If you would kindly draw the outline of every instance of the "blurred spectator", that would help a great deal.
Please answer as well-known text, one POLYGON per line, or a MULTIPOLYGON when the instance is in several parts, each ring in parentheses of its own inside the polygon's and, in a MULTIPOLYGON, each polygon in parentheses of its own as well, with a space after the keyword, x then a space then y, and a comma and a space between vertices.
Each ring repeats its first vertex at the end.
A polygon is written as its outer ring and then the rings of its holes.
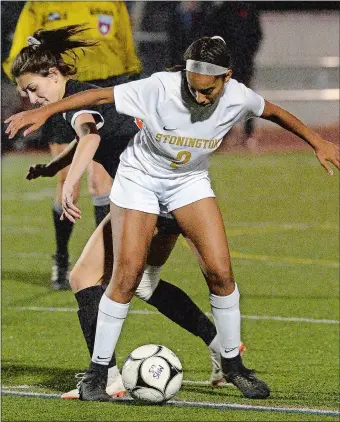
POLYGON ((210 2, 186 1, 182 1, 178 2, 173 2, 173 7, 172 16, 169 23, 169 33, 171 49, 170 55, 171 59, 170 66, 183 63, 183 55, 188 46, 195 40, 205 35, 205 27, 204 23, 205 19, 204 14, 204 9, 209 6, 210 2))
MULTIPOLYGON (((25 2, 1 1, 1 61, 4 61, 9 54, 15 26, 25 2)), ((5 131, 6 128, 3 121, 12 114, 20 111, 20 99, 18 95, 15 99, 14 96, 14 87, 6 76, 1 68, 1 113, 2 117, 1 128, 1 154, 4 154, 10 147, 12 143, 8 141, 5 131)))
MULTIPOLYGON (((183 54, 188 45, 196 39, 205 36, 219 35, 226 41, 231 54, 233 74, 233 78, 249 87, 250 87, 254 71, 254 61, 262 39, 262 33, 259 16, 254 2, 238 2, 218 1, 212 2, 182 1, 174 4, 171 22, 169 24, 169 30, 172 65, 183 63, 183 54)), ((257 141, 253 137, 254 124, 252 119, 245 121, 243 142, 250 150, 257 150, 257 141)))
POLYGON ((16 1, 18 2, 8 1, 1 1, 1 60, 3 61, 9 54, 10 49, 15 27, 25 2, 16 1))
MULTIPOLYGON (((139 78, 141 71, 141 62, 136 56, 128 12, 125 3, 121 1, 82 2, 72 1, 59 2, 55 1, 27 1, 24 6, 17 23, 9 56, 3 63, 3 68, 8 77, 11 78, 11 66, 13 61, 22 48, 27 46, 27 37, 32 36, 39 29, 51 30, 69 25, 82 24, 89 29, 82 35, 84 39, 98 41, 98 46, 78 52, 76 79, 93 83, 102 87, 111 86, 139 78)), ((58 173, 58 182, 55 200, 53 207, 53 218, 56 236, 56 251, 52 268, 52 288, 57 290, 67 288, 68 284, 67 280, 69 263, 68 245, 73 226, 67 219, 60 221, 62 213, 61 200, 62 187, 68 170, 67 168, 58 173)), ((100 164, 92 161, 88 169, 88 180, 89 190, 93 200, 96 223, 98 225, 109 211, 109 195, 112 184, 110 176, 100 164)), ((46 122, 40 136, 44 145, 48 143, 53 157, 60 154, 74 138, 74 131, 64 120, 62 115, 54 116, 46 122)), ((73 60, 73 57, 64 57, 65 61, 73 60)), ((74 190, 79 192, 79 186, 74 190)))
MULTIPOLYGON (((232 62, 233 78, 251 88, 252 79, 254 72, 254 65, 255 57, 259 49, 262 38, 262 30, 259 16, 255 2, 242 2, 216 1, 210 4, 214 7, 208 7, 202 35, 212 36, 217 35, 221 36, 226 42, 230 50, 232 62)), ((253 138, 254 124, 252 119, 245 121, 244 131, 245 135, 244 144, 251 150, 257 150, 257 140, 253 138)))

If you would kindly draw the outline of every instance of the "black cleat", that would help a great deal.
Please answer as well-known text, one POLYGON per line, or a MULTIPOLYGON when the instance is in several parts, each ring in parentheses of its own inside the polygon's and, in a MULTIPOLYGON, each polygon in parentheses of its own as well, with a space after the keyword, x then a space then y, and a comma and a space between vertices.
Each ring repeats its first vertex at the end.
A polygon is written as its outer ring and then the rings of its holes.
POLYGON ((222 357, 222 368, 226 381, 236 386, 242 393, 246 397, 252 399, 264 399, 270 396, 270 390, 268 385, 257 377, 254 370, 250 370, 245 367, 242 362, 240 355, 233 358, 227 359, 222 357))
POLYGON ((107 394, 106 391, 108 372, 108 366, 104 365, 100 365, 95 363, 91 361, 89 368, 85 373, 82 379, 79 384, 79 399, 83 401, 94 401, 107 402, 114 401, 112 397, 107 394))
POLYGON ((63 255, 57 254, 53 255, 53 259, 52 272, 51 278, 52 290, 70 290, 70 285, 68 279, 69 266, 68 255, 63 255))

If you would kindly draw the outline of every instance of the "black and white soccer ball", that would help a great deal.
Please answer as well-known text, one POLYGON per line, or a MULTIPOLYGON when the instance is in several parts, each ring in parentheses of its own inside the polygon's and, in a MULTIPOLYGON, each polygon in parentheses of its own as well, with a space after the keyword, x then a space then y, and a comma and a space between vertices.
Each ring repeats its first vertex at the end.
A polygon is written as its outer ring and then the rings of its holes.
POLYGON ((122 377, 123 383, 126 389, 133 398, 137 400, 152 403, 164 403, 175 395, 179 390, 182 384, 183 374, 182 365, 178 357, 169 349, 162 345, 149 344, 138 347, 127 358, 122 369, 122 377))

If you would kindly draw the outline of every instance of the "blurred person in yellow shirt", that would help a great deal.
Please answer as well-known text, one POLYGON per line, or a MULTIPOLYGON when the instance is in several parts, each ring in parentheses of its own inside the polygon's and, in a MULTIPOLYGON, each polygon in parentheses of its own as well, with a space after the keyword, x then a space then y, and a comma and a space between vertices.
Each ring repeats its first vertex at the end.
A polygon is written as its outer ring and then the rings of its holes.
MULTIPOLYGON (((12 62, 21 49, 27 45, 28 38, 39 29, 51 30, 68 25, 84 24, 87 29, 83 36, 98 43, 95 48, 87 48, 82 51, 78 50, 77 70, 76 79, 92 83, 102 87, 112 86, 139 78, 142 70, 141 62, 136 55, 129 16, 125 3, 120 1, 81 2, 75 1, 66 1, 62 2, 52 1, 27 1, 24 6, 17 23, 9 56, 3 63, 3 69, 7 76, 12 79, 11 70, 12 62)), ((53 260, 51 281, 53 290, 63 290, 69 288, 68 278, 69 264, 68 244, 74 224, 67 220, 60 220, 62 213, 61 199, 62 187, 68 171, 67 167, 58 173, 58 180, 55 200, 53 206, 53 216, 56 238, 56 250, 53 260)), ((109 195, 112 184, 112 180, 101 164, 92 161, 88 169, 88 188, 93 200, 96 222, 97 226, 109 212, 109 195)), ((60 117, 61 122, 57 125, 52 125, 52 121, 47 121, 43 128, 41 137, 42 142, 49 145, 52 157, 56 157, 67 148, 74 138, 74 133, 67 123, 60 117)), ((76 201, 79 195, 80 184, 78 184, 76 191, 76 201)), ((67 63, 67 57, 63 57, 67 63)))

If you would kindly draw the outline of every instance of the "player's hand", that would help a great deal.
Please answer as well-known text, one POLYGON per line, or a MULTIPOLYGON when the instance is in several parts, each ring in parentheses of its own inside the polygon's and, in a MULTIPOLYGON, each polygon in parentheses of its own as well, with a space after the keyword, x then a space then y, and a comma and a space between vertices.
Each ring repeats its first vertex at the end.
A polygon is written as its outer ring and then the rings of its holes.
POLYGON ((69 185, 66 181, 63 186, 62 195, 62 207, 63 211, 62 215, 60 219, 61 220, 67 219, 73 223, 75 223, 77 219, 81 219, 81 213, 80 209, 75 206, 73 196, 73 187, 69 185))
POLYGON ((31 180, 35 179, 39 177, 51 177, 55 176, 55 172, 51 169, 51 167, 45 164, 37 164, 30 167, 26 177, 27 180, 31 180))
POLYGON ((23 135, 26 136, 31 133, 35 131, 45 123, 49 116, 43 108, 36 109, 25 111, 15 114, 9 117, 4 123, 9 124, 5 132, 8 134, 9 139, 12 139, 17 133, 20 129, 28 126, 28 128, 24 131, 23 135))
POLYGON ((333 170, 329 166, 328 162, 333 164, 337 169, 340 169, 340 151, 338 146, 321 138, 321 142, 320 140, 315 148, 315 154, 320 163, 325 169, 330 176, 334 174, 333 170))

